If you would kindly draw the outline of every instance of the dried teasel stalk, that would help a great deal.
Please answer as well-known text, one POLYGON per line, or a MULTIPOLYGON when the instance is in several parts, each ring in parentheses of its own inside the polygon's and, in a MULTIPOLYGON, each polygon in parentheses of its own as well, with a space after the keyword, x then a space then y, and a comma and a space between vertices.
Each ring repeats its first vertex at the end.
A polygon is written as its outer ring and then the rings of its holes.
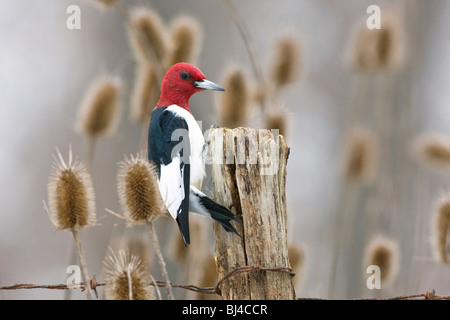
POLYGON ((346 177, 352 181, 367 182, 373 178, 375 170, 378 151, 378 140, 375 134, 367 128, 359 127, 354 127, 348 134, 345 141, 343 156, 343 170, 346 177))
POLYGON ((382 286, 386 286, 390 284, 395 278, 398 272, 399 266, 400 255, 398 245, 396 241, 387 238, 382 236, 377 236, 372 239, 368 245, 365 250, 364 265, 364 270, 371 265, 377 265, 380 269, 380 278, 382 286))
POLYGON ((159 97, 159 89, 157 84, 157 80, 155 72, 152 66, 147 62, 142 62, 137 65, 134 84, 131 95, 131 100, 130 117, 134 120, 142 124, 148 124, 151 114, 151 110, 155 107, 159 97))
POLYGON ((302 279, 302 275, 304 274, 305 264, 305 252, 304 247, 296 244, 291 244, 288 246, 288 250, 289 262, 293 271, 294 273, 295 271, 295 278, 294 278, 296 285, 298 285, 302 279))
MULTIPOLYGON (((94 224, 96 220, 95 213, 95 206, 94 193, 91 178, 86 168, 79 162, 73 160, 71 149, 69 152, 69 158, 67 163, 57 149, 57 154, 54 158, 54 165, 48 186, 49 208, 44 203, 44 207, 53 225, 59 230, 66 230, 72 232, 77 249, 81 265, 82 272, 85 284, 89 283, 89 276, 79 233, 80 229, 94 224)), ((85 291, 88 299, 92 299, 91 291, 88 284, 85 291)))
POLYGON ((418 136, 413 142, 413 149, 414 155, 416 155, 418 159, 422 163, 428 167, 433 169, 440 170, 450 169, 450 137, 446 135, 438 133, 430 133, 424 133, 418 136))
POLYGON ((270 80, 272 78, 275 95, 277 95, 280 88, 297 80, 300 74, 300 64, 301 46, 299 40, 290 32, 285 32, 277 37, 273 46, 273 55, 270 62, 270 80))
POLYGON ((218 102, 218 113, 220 124, 225 127, 234 128, 247 125, 250 112, 251 99, 252 97, 250 85, 250 80, 242 68, 234 67, 229 67, 222 81, 226 91, 220 98, 218 102))
POLYGON ((286 111, 281 108, 277 108, 275 109, 267 112, 267 113, 265 117, 265 128, 266 128, 270 130, 278 130, 279 134, 285 137, 286 139, 288 124, 288 118, 289 118, 286 112, 286 111))
POLYGON ((156 63, 156 62, 163 63, 168 51, 168 45, 167 41, 166 28, 162 19, 156 11, 147 7, 140 8, 136 8, 131 11, 130 18, 131 27, 129 31, 129 38, 135 57, 139 61, 144 61, 156 63), (154 62, 153 57, 158 60, 154 62))
POLYGON ((120 111, 120 103, 121 81, 117 78, 105 76, 101 76, 95 79, 86 92, 80 105, 76 125, 77 130, 91 138, 95 138, 112 135, 116 127, 120 111))
POLYGON ((173 299, 173 295, 165 262, 161 250, 155 228, 154 229, 153 221, 158 218, 167 214, 167 209, 161 197, 156 176, 157 172, 156 167, 147 160, 143 153, 140 153, 136 156, 125 157, 124 161, 120 163, 118 177, 118 189, 119 197, 122 209, 125 214, 125 219, 131 224, 144 224, 147 226, 149 233, 152 238, 153 244, 163 276, 166 280, 169 299, 173 299))
POLYGON ((450 195, 445 195, 440 198, 437 204, 435 212, 433 215, 431 234, 431 238, 432 250, 435 258, 437 262, 442 263, 449 263, 450 259, 449 257, 450 253, 450 195))
POLYGON ((127 252, 120 250, 117 255, 114 252, 106 258, 105 265, 106 276, 105 281, 106 284, 104 292, 106 300, 155 300, 154 288, 150 285, 152 281, 147 269, 144 266, 137 256, 130 256, 127 252))
POLYGON ((196 64, 197 57, 200 51, 202 40, 202 36, 203 34, 202 29, 197 19, 187 16, 180 16, 171 21, 170 36, 170 47, 165 64, 167 69, 173 65, 180 62, 185 62, 193 64, 196 64))
POLYGON ((368 29, 365 22, 360 24, 352 44, 351 55, 352 53, 352 64, 356 70, 364 72, 385 71, 392 70, 400 66, 404 59, 405 46, 404 27, 400 16, 393 11, 384 10, 382 13, 381 29, 368 29))

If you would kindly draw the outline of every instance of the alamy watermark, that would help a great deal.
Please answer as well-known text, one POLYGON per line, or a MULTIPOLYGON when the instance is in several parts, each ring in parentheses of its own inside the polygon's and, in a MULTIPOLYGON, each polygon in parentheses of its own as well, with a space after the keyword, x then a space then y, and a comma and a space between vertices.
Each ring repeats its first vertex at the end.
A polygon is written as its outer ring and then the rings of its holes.
MULTIPOLYGON (((267 129, 251 130, 242 131, 238 136, 233 135, 219 134, 214 135, 215 140, 214 144, 211 144, 210 135, 212 128, 205 131, 203 135, 206 142, 203 147, 201 157, 196 157, 191 154, 197 150, 190 150, 191 146, 189 142, 189 130, 181 128, 174 131, 171 136, 171 141, 176 143, 172 147, 171 154, 171 158, 180 157, 182 162, 189 164, 196 164, 196 160, 209 165, 225 164, 246 165, 258 165, 260 175, 273 175, 278 172, 279 162, 279 148, 278 141, 279 129, 272 129, 269 134, 267 129), (269 136, 269 139, 262 138, 262 136, 269 136)), ((197 121, 201 129, 202 127, 202 121, 197 121)))
MULTIPOLYGON (((66 27, 70 30, 77 30, 81 29, 81 8, 77 5, 72 4, 67 7, 66 12, 69 15, 66 20, 66 27)), ((381 8, 377 5, 369 5, 366 11, 370 15, 366 21, 366 25, 368 29, 381 29, 381 8)))
POLYGON ((71 5, 67 7, 66 12, 69 15, 66 20, 66 27, 70 30, 77 30, 81 29, 81 10, 79 6, 77 5, 71 5))
POLYGON ((379 266, 377 265, 371 265, 367 267, 366 272, 366 273, 371 275, 366 279, 366 287, 370 290, 377 289, 381 289, 381 270, 379 266))
POLYGON ((81 268, 77 265, 69 265, 66 270, 66 274, 70 274, 67 279, 66 282, 67 287, 74 287, 78 285, 82 282, 81 279, 81 268))
POLYGON ((381 29, 381 8, 377 5, 370 5, 367 9, 366 13, 371 14, 366 21, 366 24, 367 28, 372 30, 375 29, 381 29))

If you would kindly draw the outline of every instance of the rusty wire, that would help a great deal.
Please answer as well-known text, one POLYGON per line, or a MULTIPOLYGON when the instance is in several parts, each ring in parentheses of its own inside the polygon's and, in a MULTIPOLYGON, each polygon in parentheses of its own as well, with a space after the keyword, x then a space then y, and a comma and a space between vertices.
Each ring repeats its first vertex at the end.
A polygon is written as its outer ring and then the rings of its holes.
MULTIPOLYGON (((233 269, 227 273, 218 281, 214 287, 199 287, 191 284, 185 285, 170 283, 171 287, 175 288, 179 288, 205 294, 216 294, 221 295, 221 291, 220 287, 223 282, 229 278, 239 273, 252 272, 259 274, 266 272, 283 272, 293 276, 295 275, 291 268, 284 267, 270 268, 255 265, 253 266, 248 266, 238 267, 233 269)), ((33 289, 41 289, 62 290, 79 289, 84 290, 84 283, 70 285, 64 284, 45 285, 33 284, 16 284, 4 286, 0 286, 0 290, 10 290, 33 289)), ((425 292, 426 293, 399 296, 386 299, 389 300, 450 300, 450 296, 440 296, 436 295, 434 290, 425 292)), ((97 282, 95 275, 89 280, 90 286, 98 298, 97 289, 99 287, 106 286, 106 282, 97 282)), ((161 287, 166 287, 167 283, 164 281, 155 281, 149 284, 151 285, 161 287)), ((322 300, 319 298, 299 298, 296 300, 322 300)), ((354 299, 357 300, 387 300, 382 298, 377 298, 375 299, 354 299)))
MULTIPOLYGON (((214 287, 200 287, 190 284, 186 285, 182 285, 174 283, 170 283, 170 286, 174 288, 180 288, 200 293, 221 295, 220 285, 227 279, 238 273, 247 272, 254 272, 258 273, 267 272, 285 272, 292 276, 296 275, 291 268, 284 267, 270 268, 262 267, 258 265, 246 266, 234 268, 219 280, 214 287)), ((0 286, 0 290, 9 290, 32 289, 47 289, 60 290, 79 289, 84 290, 84 283, 80 283, 78 284, 73 284, 69 285, 65 284, 45 285, 31 284, 16 284, 4 286, 0 286)), ((93 290, 98 298, 97 287, 101 287, 107 284, 104 282, 97 282, 94 274, 94 277, 89 280, 91 290, 93 290)), ((167 283, 164 281, 157 281, 149 283, 151 285, 161 287, 166 287, 167 283)))

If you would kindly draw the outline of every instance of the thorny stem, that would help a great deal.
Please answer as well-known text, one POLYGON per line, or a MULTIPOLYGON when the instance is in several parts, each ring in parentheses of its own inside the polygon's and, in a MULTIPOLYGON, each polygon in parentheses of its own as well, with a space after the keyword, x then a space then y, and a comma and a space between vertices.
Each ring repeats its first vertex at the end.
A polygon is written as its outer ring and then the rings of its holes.
POLYGON ((88 273, 87 266, 81 244, 81 242, 78 231, 73 229, 72 232, 77 249, 80 260, 82 273, 83 275, 85 286, 86 295, 88 300, 92 300, 92 297, 90 289, 89 280, 90 279, 88 273))
POLYGON ((152 238, 153 244, 158 260, 162 274, 162 275, 165 280, 167 284, 167 288, 168 296, 170 300, 174 300, 174 298, 166 266, 160 247, 156 231, 154 228, 153 222, 147 222, 147 227, 152 238))

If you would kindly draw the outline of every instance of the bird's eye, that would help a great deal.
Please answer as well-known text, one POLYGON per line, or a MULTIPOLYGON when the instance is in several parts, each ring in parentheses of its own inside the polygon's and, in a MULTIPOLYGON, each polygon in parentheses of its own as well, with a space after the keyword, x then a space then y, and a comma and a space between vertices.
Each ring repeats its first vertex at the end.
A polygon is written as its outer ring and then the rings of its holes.
POLYGON ((185 71, 182 71, 180 74, 180 78, 184 80, 188 80, 190 78, 189 74, 185 71))

